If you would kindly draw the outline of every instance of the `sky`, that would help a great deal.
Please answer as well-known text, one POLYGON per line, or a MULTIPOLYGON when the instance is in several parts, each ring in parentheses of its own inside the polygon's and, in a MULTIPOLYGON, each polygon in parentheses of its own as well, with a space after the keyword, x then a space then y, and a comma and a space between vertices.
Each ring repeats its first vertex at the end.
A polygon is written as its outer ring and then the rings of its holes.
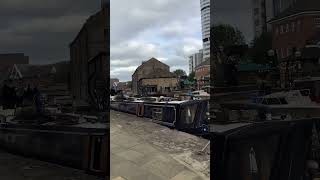
POLYGON ((28 56, 31 64, 44 64, 66 60, 69 60, 69 44, 75 37, 88 17, 96 12, 100 10, 101 0, 36 0, 0 0, 0 53, 12 53, 21 52, 28 56))
POLYGON ((188 73, 188 56, 200 50, 202 46, 200 0, 115 0, 111 0, 110 6, 111 10, 111 14, 110 37, 111 37, 110 48, 111 57, 110 72, 111 78, 117 78, 121 81, 130 81, 133 73, 138 66, 141 65, 142 61, 146 61, 154 57, 170 66, 170 70, 183 69, 188 73))

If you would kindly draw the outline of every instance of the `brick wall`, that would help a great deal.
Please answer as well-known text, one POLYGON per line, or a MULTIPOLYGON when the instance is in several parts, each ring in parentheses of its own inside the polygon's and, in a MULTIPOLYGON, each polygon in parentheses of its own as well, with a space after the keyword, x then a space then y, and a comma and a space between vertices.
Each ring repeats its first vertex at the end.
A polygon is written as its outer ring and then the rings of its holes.
POLYGON ((316 15, 302 15, 286 19, 272 24, 273 41, 272 46, 274 50, 276 50, 279 59, 287 58, 293 52, 290 52, 293 47, 300 49, 306 45, 307 41, 311 39, 320 28, 316 27, 316 23, 314 21, 316 17, 320 17, 320 14, 316 15))

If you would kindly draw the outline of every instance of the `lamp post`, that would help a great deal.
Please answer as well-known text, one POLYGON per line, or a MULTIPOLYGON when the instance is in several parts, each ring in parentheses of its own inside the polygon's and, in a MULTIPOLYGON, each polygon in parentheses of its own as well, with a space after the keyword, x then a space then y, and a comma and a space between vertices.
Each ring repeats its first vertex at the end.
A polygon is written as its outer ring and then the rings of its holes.
MULTIPOLYGON (((274 68, 276 72, 278 72, 277 69, 278 71, 277 67, 277 63, 276 54, 274 50, 272 49, 271 49, 267 52, 269 59, 269 64, 271 65, 272 69, 274 68)), ((281 80, 280 83, 281 85, 281 80)))
MULTIPOLYGON (((297 68, 297 73, 298 71, 299 70, 301 69, 301 64, 300 60, 301 56, 301 53, 298 49, 295 53, 295 59, 297 66, 296 70, 297 68)), ((292 79, 292 76, 291 77, 292 79)))

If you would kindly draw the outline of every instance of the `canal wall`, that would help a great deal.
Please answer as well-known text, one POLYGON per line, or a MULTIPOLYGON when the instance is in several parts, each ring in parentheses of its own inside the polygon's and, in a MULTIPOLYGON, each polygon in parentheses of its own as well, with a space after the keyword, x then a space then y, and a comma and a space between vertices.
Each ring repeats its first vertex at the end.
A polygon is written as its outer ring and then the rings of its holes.
POLYGON ((75 127, 42 126, 24 125, 14 125, 2 124, 0 127, 0 148, 1 148, 9 152, 41 160, 75 168, 87 171, 89 173, 93 173, 99 175, 105 175, 109 173, 108 145, 107 140, 108 138, 107 133, 107 129, 81 128, 75 127))

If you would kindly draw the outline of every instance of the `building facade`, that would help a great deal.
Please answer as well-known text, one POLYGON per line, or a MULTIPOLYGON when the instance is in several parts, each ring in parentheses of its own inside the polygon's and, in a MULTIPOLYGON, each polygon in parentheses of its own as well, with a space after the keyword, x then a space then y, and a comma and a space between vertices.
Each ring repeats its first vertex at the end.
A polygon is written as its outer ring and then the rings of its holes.
POLYGON ((189 57, 189 73, 191 73, 195 71, 195 67, 202 63, 203 61, 203 50, 201 50, 203 49, 199 50, 199 52, 194 54, 190 56, 189 57))
MULTIPOLYGON (((107 81, 108 65, 109 52, 109 48, 107 48, 107 42, 109 39, 109 21, 107 16, 109 13, 109 7, 107 3, 102 3, 102 9, 98 12, 87 19, 87 20, 74 40, 70 44, 70 55, 71 65, 70 86, 71 92, 75 100, 79 100, 88 101, 90 97, 89 94, 89 61, 94 62, 99 62, 102 69, 98 70, 102 72, 96 73, 103 77, 95 77, 98 79, 107 81)), ((107 88, 107 82, 105 82, 107 88)))
POLYGON ((320 31, 320 3, 315 0, 308 0, 306 1, 314 2, 313 5, 309 4, 310 7, 301 8, 300 10, 301 4, 299 3, 305 3, 305 1, 301 1, 291 8, 281 14, 270 22, 272 26, 272 44, 273 48, 277 53, 279 59, 284 59, 289 57, 293 53, 292 50, 294 49, 299 50, 305 47, 308 42, 312 41, 313 37, 317 36, 320 31), (319 11, 314 11, 312 6, 317 6, 318 6, 319 11))
POLYGON ((295 4, 297 0, 252 0, 252 7, 253 19, 254 37, 258 37, 264 32, 270 32, 272 29, 271 25, 267 23, 269 21, 280 14, 284 11, 289 8, 295 4))
POLYGON ((149 93, 149 94, 162 93, 166 91, 171 91, 177 87, 178 80, 177 79, 174 74, 170 72, 170 67, 167 65, 154 58, 152 58, 147 61, 142 63, 136 70, 132 76, 132 86, 133 94, 138 95, 145 95, 149 93))
POLYGON ((197 88, 200 89, 204 87, 205 86, 209 86, 210 84, 210 60, 207 60, 198 65, 195 69, 195 76, 197 83, 197 88))
POLYGON ((200 0, 201 16, 202 31, 203 49, 203 57, 204 61, 210 59, 210 0, 200 0))
POLYGON ((320 1, 314 0, 298 0, 294 3, 287 9, 281 13, 276 17, 269 22, 272 26, 272 47, 276 52, 278 60, 284 62, 280 64, 280 78, 281 82, 287 81, 288 72, 293 68, 286 64, 289 62, 284 60, 291 60, 295 59, 295 52, 300 51, 310 42, 314 41, 318 37, 320 33, 320 1))
POLYGON ((287 9, 295 3, 296 3, 297 0, 268 0, 273 2, 273 15, 276 16, 277 16, 287 9))
POLYGON ((161 77, 151 78, 141 79, 141 87, 143 87, 143 95, 149 96, 156 95, 163 95, 168 96, 172 94, 172 91, 176 90, 178 86, 178 80, 176 77, 172 76, 173 77, 161 77))
POLYGON ((266 23, 274 17, 274 9, 273 0, 252 0, 252 5, 253 11, 252 9, 253 17, 254 36, 255 38, 259 37, 263 32, 267 32, 271 30, 271 27, 266 23))
POLYGON ((13 67, 14 64, 29 64, 29 57, 24 55, 23 53, 9 53, 5 54, 0 54, 0 82, 2 82, 7 77, 10 72, 9 73, 9 69, 13 67))

